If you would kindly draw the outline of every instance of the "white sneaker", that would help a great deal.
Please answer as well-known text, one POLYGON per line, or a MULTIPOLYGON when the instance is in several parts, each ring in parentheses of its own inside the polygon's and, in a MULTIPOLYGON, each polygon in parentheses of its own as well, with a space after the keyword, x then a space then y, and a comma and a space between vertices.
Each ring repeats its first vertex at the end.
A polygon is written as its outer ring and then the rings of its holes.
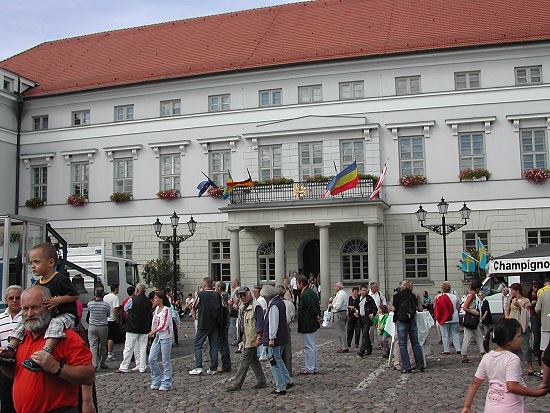
POLYGON ((139 370, 139 366, 136 366, 130 370, 134 371, 138 371, 139 370))
POLYGON ((216 374, 217 372, 217 370, 212 370, 208 369, 207 372, 207 374, 212 375, 216 374))
POLYGON ((203 371, 203 369, 201 368, 194 368, 194 369, 189 371, 189 374, 192 375, 201 375, 203 371))
POLYGON ((160 386, 152 385, 149 387, 153 390, 159 390, 160 388, 160 386))
POLYGON ((116 360, 115 356, 111 354, 112 355, 108 355, 106 359, 106 361, 111 362, 116 360))
POLYGON ((159 391, 168 391, 172 390, 172 387, 168 387, 160 386, 159 391))

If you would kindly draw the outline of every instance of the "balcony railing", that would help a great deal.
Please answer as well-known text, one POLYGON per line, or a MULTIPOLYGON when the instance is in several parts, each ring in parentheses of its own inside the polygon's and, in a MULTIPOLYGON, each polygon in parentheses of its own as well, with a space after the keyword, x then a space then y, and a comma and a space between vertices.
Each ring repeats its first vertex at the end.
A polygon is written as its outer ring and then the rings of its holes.
MULTIPOLYGON (((304 181, 298 182, 279 184, 257 185, 253 187, 237 187, 232 190, 229 198, 231 204, 240 204, 270 202, 323 199, 322 195, 326 192, 326 187, 329 182, 315 182, 304 181)), ((360 179, 356 187, 336 195, 336 198, 368 198, 372 193, 376 184, 376 179, 360 179)))

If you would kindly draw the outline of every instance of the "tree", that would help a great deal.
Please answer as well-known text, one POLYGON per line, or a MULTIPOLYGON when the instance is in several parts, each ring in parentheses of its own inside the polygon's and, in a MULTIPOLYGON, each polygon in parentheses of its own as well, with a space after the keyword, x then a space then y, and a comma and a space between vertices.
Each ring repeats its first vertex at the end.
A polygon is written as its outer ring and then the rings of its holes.
MULTIPOLYGON (((155 259, 147 262, 142 273, 148 284, 154 286, 155 288, 163 290, 169 287, 173 287, 173 262, 167 259, 155 259)), ((178 266, 177 271, 178 281, 181 277, 181 273, 178 266)))

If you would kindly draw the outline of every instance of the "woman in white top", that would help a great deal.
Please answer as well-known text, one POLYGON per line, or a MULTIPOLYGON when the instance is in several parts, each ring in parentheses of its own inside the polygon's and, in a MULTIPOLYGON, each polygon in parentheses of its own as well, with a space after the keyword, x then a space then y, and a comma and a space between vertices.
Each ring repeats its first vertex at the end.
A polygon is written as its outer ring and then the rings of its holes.
POLYGON ((149 357, 149 361, 152 379, 151 389, 155 390, 166 391, 172 390, 172 368, 170 359, 172 344, 172 317, 170 307, 169 299, 164 291, 155 291, 153 302, 153 317, 151 329, 148 337, 155 337, 151 347, 149 357), (163 369, 162 373, 158 363, 159 352, 161 354, 163 369))

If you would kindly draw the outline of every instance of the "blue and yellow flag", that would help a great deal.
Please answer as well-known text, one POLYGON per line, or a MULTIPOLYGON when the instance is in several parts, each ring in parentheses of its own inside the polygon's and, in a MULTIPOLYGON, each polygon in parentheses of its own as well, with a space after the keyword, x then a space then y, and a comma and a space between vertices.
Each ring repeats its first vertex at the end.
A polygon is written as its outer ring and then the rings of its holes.
POLYGON ((462 252, 462 271, 466 273, 471 273, 475 272, 475 260, 464 252, 462 252))
POLYGON ((330 192, 331 195, 334 196, 340 193, 356 187, 359 181, 359 176, 356 161, 355 161, 335 176, 327 186, 326 191, 322 196, 324 197, 330 192))
POLYGON ((485 270, 487 265, 487 253, 485 248, 483 244, 479 238, 478 239, 479 261, 479 268, 485 270))

